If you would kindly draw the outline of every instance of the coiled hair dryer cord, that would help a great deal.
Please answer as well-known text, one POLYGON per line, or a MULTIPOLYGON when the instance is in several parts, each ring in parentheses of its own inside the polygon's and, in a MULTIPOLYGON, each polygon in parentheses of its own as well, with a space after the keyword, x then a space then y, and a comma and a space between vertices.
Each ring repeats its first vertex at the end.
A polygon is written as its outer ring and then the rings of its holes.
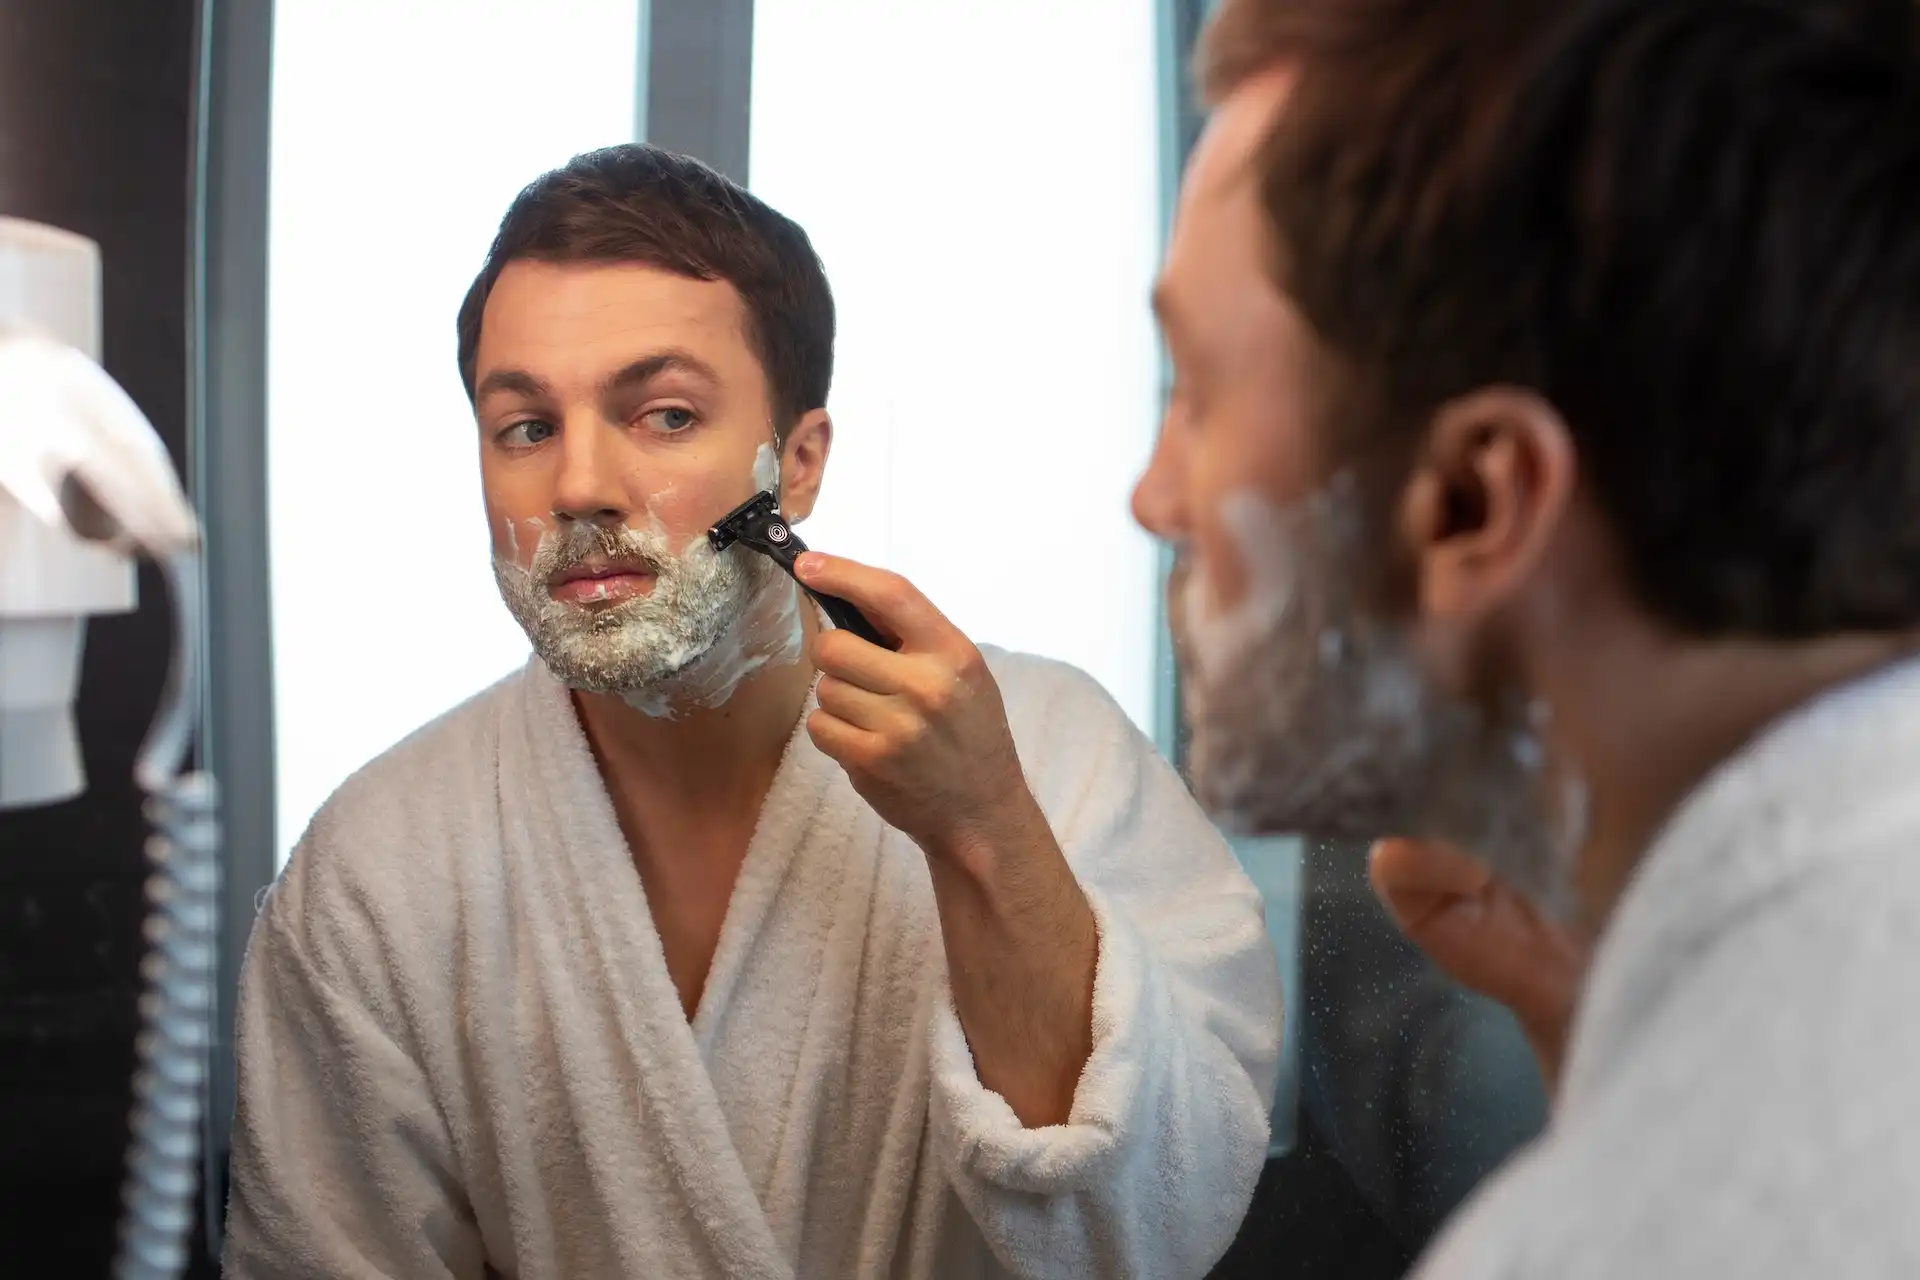
POLYGON ((200 649, 200 559, 191 553, 164 562, 175 619, 175 644, 162 703, 135 766, 136 781, 148 795, 145 811, 153 830, 145 848, 152 870, 145 889, 149 908, 143 932, 150 949, 140 968, 146 987, 139 1004, 141 1018, 115 1280, 175 1280, 186 1268, 191 1221, 197 1203, 200 1145, 215 1002, 220 868, 217 788, 211 775, 180 771, 188 756, 198 709, 200 649))

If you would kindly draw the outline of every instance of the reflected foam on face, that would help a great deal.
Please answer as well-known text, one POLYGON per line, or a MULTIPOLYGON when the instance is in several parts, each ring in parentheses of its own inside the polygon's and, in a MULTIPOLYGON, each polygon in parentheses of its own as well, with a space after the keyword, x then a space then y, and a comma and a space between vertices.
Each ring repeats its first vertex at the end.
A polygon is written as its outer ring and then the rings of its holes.
POLYGON ((1543 746, 1547 708, 1516 697, 1489 709, 1447 694, 1426 676, 1401 629, 1369 616, 1356 597, 1370 551, 1364 503, 1350 476, 1342 476, 1304 502, 1282 508, 1249 491, 1235 494, 1222 506, 1221 521, 1247 572, 1243 598, 1229 606, 1183 555, 1169 592, 1190 732, 1190 770, 1198 798, 1225 827, 1247 833, 1302 833, 1326 838, 1371 839, 1391 835, 1445 839, 1476 855, 1545 910, 1564 917, 1573 909, 1573 865, 1586 829, 1586 790, 1575 772, 1556 767, 1543 746))
POLYGON ((771 441, 760 445, 756 452, 752 475, 756 493, 768 490, 778 492, 780 485, 780 457, 777 449, 771 441))
POLYGON ((521 566, 521 532, 509 521, 506 553, 494 555, 495 578, 503 599, 554 676, 574 689, 617 696, 648 715, 670 718, 685 708, 722 706, 747 677, 769 666, 799 661, 805 641, 796 586, 769 560, 739 552, 716 553, 702 533, 677 549, 662 523, 649 511, 645 526, 609 526, 578 522, 539 522, 538 541, 526 566, 521 566), (575 602, 555 599, 549 588, 559 574, 586 562, 635 566, 653 577, 652 589, 642 594, 575 602))

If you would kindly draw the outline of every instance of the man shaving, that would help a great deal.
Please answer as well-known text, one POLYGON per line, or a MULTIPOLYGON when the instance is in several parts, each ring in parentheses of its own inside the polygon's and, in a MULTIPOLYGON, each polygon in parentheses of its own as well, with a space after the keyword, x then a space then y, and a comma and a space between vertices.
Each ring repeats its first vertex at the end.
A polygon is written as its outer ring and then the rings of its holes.
POLYGON ((273 1277, 1202 1275, 1230 1242, 1260 1169, 1278 1047, 1278 978, 1256 891, 1172 772, 1089 678, 1057 663, 976 648, 904 580, 824 555, 801 562, 808 584, 857 604, 899 651, 829 629, 781 571, 743 548, 714 552, 706 529, 764 487, 796 521, 812 510, 828 463, 833 307, 820 265, 799 227, 698 163, 633 145, 581 156, 517 198, 460 313, 460 368, 472 397, 499 588, 536 649, 528 667, 422 730, 349 780, 315 818, 255 926, 242 986, 228 1275, 273 1277))
POLYGON ((1248 829, 1447 842, 1480 858, 1478 881, 1404 843, 1380 854, 1381 878, 1407 927, 1472 981, 1519 996, 1549 1064, 1561 1049, 1554 992, 1585 970, 1549 1131, 1465 1209, 1422 1266, 1433 1277, 1894 1276, 1920 1272, 1920 573, 1920 41, 1910 0, 1788 4, 1741 0, 1513 4, 1500 0, 1228 0, 1209 38, 1215 119, 1191 166, 1158 300, 1179 382, 1158 451, 1135 496, 1139 519, 1183 552, 1175 606, 1192 721, 1194 782, 1211 808, 1248 829), (1529 984, 1488 950, 1504 937, 1540 970, 1529 984))

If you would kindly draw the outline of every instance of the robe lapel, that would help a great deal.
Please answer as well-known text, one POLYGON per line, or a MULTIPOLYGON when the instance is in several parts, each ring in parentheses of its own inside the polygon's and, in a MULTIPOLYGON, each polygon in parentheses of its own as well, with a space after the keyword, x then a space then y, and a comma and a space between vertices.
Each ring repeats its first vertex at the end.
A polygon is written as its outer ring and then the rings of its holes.
POLYGON ((809 1208, 809 1192, 819 1168, 818 1127, 829 1110, 827 1097, 843 1085, 871 920, 871 906, 886 827, 852 789, 840 767, 816 748, 806 732, 804 711, 763 809, 722 930, 721 940, 693 1027, 748 1181, 753 1186, 784 1256, 798 1256, 809 1208))
MULTIPOLYGON (((658 1220, 658 1234, 686 1233, 686 1240, 660 1240, 661 1257, 709 1258, 731 1276, 786 1277, 792 1274, 741 1162, 695 1032, 684 1016, 641 885, 569 695, 535 658, 525 675, 522 732, 503 735, 500 784, 509 860, 526 877, 515 909, 544 918, 531 935, 560 936, 556 954, 528 968, 535 982, 561 971, 568 978, 599 984, 580 1026, 556 1019, 544 1029, 561 1043, 541 1047, 557 1060, 561 1078, 552 1087, 579 1093, 572 1107, 583 1145, 592 1145, 594 1118, 581 1112, 601 1103, 609 1078, 620 1083, 614 1103, 635 1113, 610 1125, 615 1134, 637 1125, 636 1136, 649 1147, 644 1157, 679 1197, 676 1206, 624 1203, 621 1192, 633 1190, 621 1167, 634 1153, 611 1151, 594 1187, 605 1201, 598 1209, 617 1218, 658 1220)), ((553 992, 552 1003, 567 1000, 568 992, 553 992)), ((776 849, 762 860, 780 861, 776 849)))
MULTIPOLYGON (((718 943, 691 1026, 703 1059, 710 1061, 714 1046, 728 1025, 747 958, 765 934, 799 850, 818 840, 818 831, 826 819, 826 801, 833 781, 827 760, 813 747, 804 722, 817 704, 809 696, 765 800, 725 914, 718 943)), ((810 982, 810 974, 795 973, 795 981, 810 982)))

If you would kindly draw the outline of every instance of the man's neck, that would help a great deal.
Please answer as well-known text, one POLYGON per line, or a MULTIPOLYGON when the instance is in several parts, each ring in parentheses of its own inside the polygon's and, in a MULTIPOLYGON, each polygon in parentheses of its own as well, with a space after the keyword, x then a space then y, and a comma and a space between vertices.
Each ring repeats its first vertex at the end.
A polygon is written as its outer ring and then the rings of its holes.
POLYGON ((657 812, 757 815, 807 701, 815 675, 811 652, 820 627, 812 610, 803 610, 804 642, 799 660, 772 664, 748 676, 720 706, 670 706, 671 715, 654 715, 616 696, 575 692, 574 702, 606 784, 624 821, 629 814, 657 812))
POLYGON ((1552 747, 1576 763, 1586 790, 1589 831, 1577 868, 1581 926, 1590 938, 1603 928, 1632 876, 1669 819, 1706 777, 1775 721, 1826 692, 1916 651, 1920 636, 1849 636, 1796 645, 1686 642, 1625 623, 1612 634, 1587 634, 1578 666, 1552 674, 1544 691, 1553 710, 1552 747))
POLYGON ((772 663, 749 676, 719 706, 671 706, 672 717, 650 714, 615 696, 575 693, 574 701, 647 898, 669 973, 687 1018, 695 1018, 737 880, 765 802, 815 679, 812 655, 820 624, 812 609, 802 609, 803 637, 799 659, 772 663))

